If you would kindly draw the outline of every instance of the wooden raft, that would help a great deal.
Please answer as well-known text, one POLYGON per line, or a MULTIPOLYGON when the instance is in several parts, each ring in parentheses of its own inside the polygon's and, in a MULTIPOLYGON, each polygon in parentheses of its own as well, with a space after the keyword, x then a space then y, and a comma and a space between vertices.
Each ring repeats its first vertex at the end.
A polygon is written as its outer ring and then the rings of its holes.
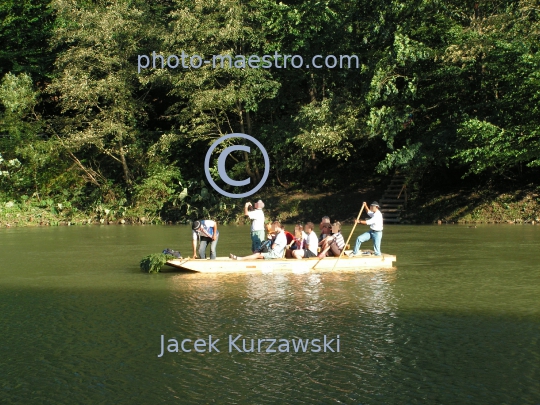
MULTIPOLYGON (((169 261, 165 264, 185 271, 205 273, 216 273, 220 272, 229 273, 256 272, 261 272, 265 273, 277 271, 285 271, 299 273, 314 271, 331 271, 338 259, 334 257, 327 257, 321 260, 317 258, 301 259, 302 260, 290 259, 278 259, 266 260, 262 259, 242 261, 238 260, 233 260, 227 257, 219 257, 214 260, 188 259, 175 259, 169 261)), ((334 271, 357 271, 359 272, 380 269, 392 269, 397 259, 395 255, 384 254, 380 256, 369 255, 351 258, 347 256, 343 256, 338 262, 334 271)))

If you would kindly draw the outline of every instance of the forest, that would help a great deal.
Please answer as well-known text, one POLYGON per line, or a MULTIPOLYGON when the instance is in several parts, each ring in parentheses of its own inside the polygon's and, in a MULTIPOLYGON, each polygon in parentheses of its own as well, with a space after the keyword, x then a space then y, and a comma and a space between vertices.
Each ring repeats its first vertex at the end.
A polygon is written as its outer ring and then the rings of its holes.
MULTIPOLYGON (((243 201, 222 196, 209 186, 202 165, 207 150, 218 138, 231 133, 247 133, 262 143, 270 156, 270 173, 264 189, 290 193, 354 190, 368 182, 398 172, 406 175, 411 192, 424 189, 437 193, 469 185, 513 191, 527 187, 537 190, 540 161, 540 3, 535 0, 508 1, 402 0, 375 1, 311 0, 282 1, 260 0, 2 0, 0 8, 0 222, 50 223, 60 219, 76 223, 111 222, 180 222, 207 215, 225 222, 235 221, 243 201), (154 53, 167 59, 168 55, 301 55, 306 61, 317 55, 356 56, 359 66, 310 68, 182 66, 140 68, 141 56, 154 53)), ((226 162, 230 178, 260 180, 264 163, 262 154, 237 151, 226 162)), ((212 161, 211 172, 217 176, 217 157, 212 161)))

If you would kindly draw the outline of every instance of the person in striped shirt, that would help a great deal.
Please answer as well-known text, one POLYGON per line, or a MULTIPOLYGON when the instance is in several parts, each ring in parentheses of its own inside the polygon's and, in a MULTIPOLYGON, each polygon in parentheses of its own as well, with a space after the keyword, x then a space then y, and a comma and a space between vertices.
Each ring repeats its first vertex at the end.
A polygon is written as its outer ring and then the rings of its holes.
POLYGON ((325 238, 321 243, 321 251, 317 258, 321 259, 328 255, 338 257, 341 253, 345 246, 345 242, 343 237, 341 233, 341 226, 340 222, 335 221, 332 225, 332 235, 325 238))

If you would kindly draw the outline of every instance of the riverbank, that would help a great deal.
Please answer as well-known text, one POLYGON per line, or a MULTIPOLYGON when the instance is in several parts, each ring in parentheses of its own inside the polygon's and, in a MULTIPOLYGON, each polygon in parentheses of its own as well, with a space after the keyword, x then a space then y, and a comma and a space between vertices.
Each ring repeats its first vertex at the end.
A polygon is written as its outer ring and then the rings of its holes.
MULTIPOLYGON (((523 223, 540 224, 540 186, 529 184, 512 191, 505 187, 498 187, 486 185, 461 189, 455 188, 444 192, 409 188, 409 198, 408 205, 402 216, 402 224, 457 223, 506 223, 510 224, 523 223)), ((352 223, 356 217, 363 201, 380 200, 390 179, 384 178, 374 181, 359 189, 344 190, 332 193, 290 192, 275 190, 265 196, 266 210, 269 218, 275 218, 288 223, 312 221, 318 221, 322 216, 327 215, 344 223, 352 223)), ((244 221, 244 216, 238 215, 238 222, 244 221)))
POLYGON ((540 222, 540 191, 538 187, 530 186, 530 187, 509 192, 503 192, 488 188, 480 188, 465 190, 458 190, 443 194, 435 193, 420 195, 411 200, 405 222, 412 223, 467 223, 507 223, 511 224, 522 223, 529 223, 534 224, 540 222))
MULTIPOLYGON (((279 189, 274 189, 256 197, 262 199, 265 203, 265 211, 267 219, 274 219, 289 223, 313 221, 318 223, 323 216, 329 216, 333 219, 337 219, 343 222, 352 222, 357 215, 363 201, 376 199, 379 192, 377 187, 368 187, 362 189, 337 192, 289 192, 279 189)), ((161 224, 184 223, 188 222, 189 218, 178 221, 171 221, 167 216, 156 213, 154 215, 140 216, 135 212, 128 210, 121 212, 106 208, 87 212, 75 211, 67 209, 60 204, 43 207, 38 206, 27 201, 23 202, 8 201, 0 203, 0 227, 41 226, 102 225, 125 224, 161 224)), ((242 224, 246 222, 246 218, 243 214, 243 205, 247 200, 242 200, 232 208, 223 213, 223 217, 233 218, 227 222, 222 218, 217 218, 220 223, 235 223, 242 224)))
MULTIPOLYGON (((498 190, 493 187, 448 190, 443 193, 436 191, 411 190, 408 206, 402 216, 402 223, 408 224, 448 223, 529 223, 534 224, 540 222, 540 187, 531 185, 515 190, 498 190)), ((269 188, 257 198, 264 199, 267 218, 289 223, 312 221, 316 223, 325 215, 345 223, 351 223, 356 217, 363 201, 379 200, 390 179, 381 178, 365 184, 363 188, 355 188, 333 192, 288 190, 281 188, 269 188)), ((29 200, 0 202, 0 227, 39 226, 103 225, 124 224, 162 224, 185 223, 189 220, 188 216, 179 221, 173 221, 162 213, 140 215, 137 211, 123 210, 116 210, 100 206, 84 213, 66 204, 52 202, 39 205, 29 200)), ((243 214, 243 203, 248 200, 241 200, 232 208, 224 212, 224 217, 233 218, 227 223, 244 223, 246 218, 243 214)))

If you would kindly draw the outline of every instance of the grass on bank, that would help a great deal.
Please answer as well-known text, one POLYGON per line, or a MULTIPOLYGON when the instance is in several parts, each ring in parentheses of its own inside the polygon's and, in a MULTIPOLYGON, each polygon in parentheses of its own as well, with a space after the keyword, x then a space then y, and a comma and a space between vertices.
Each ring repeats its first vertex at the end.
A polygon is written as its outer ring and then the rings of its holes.
POLYGON ((410 202, 406 220, 412 223, 430 223, 438 221, 460 223, 536 223, 540 222, 540 187, 531 186, 510 192, 502 192, 489 187, 464 190, 456 190, 452 192, 419 195, 410 202))

